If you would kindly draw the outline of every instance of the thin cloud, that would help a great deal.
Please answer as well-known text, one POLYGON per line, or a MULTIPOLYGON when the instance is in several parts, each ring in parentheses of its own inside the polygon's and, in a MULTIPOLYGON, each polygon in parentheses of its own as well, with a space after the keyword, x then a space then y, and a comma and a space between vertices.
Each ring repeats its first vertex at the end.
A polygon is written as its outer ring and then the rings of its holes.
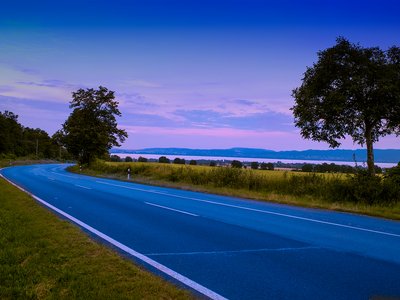
POLYGON ((236 103, 247 106, 252 106, 257 104, 257 102, 249 100, 241 99, 237 99, 239 100, 234 100, 231 102, 236 103))

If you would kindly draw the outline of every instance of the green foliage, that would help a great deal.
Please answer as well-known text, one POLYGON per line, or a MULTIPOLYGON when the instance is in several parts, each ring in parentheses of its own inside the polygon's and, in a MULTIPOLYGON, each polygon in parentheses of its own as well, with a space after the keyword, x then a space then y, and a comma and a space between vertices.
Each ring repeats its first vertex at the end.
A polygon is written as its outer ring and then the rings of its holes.
POLYGON ((400 48, 392 47, 387 52, 376 47, 364 48, 356 44, 352 44, 344 38, 338 38, 335 46, 322 51, 318 52, 318 62, 307 68, 301 86, 293 90, 295 104, 292 108, 295 119, 295 125, 301 129, 301 135, 307 139, 326 142, 332 147, 338 147, 342 139, 349 135, 355 143, 367 146, 367 158, 369 173, 374 174, 373 142, 379 141, 379 137, 394 133, 400 135, 400 48))
POLYGON ((186 163, 185 159, 181 158, 183 159, 179 158, 175 158, 173 161, 174 164, 185 164, 186 163))
POLYGON ((255 169, 255 170, 259 168, 259 163, 257 162, 251 162, 251 166, 250 164, 251 168, 251 169, 255 169))
POLYGON ((124 161, 127 162, 133 162, 133 161, 132 157, 128 156, 126 156, 124 161))
POLYGON ((168 157, 162 156, 160 157, 159 158, 159 163, 164 163, 169 164, 170 163, 170 159, 166 158, 168 157))
POLYGON ((242 168, 243 166, 242 162, 241 162, 237 160, 233 160, 231 163, 231 167, 234 168, 242 168))
POLYGON ((263 170, 268 170, 272 171, 276 168, 275 167, 273 163, 261 163, 260 165, 260 169, 263 170))
POLYGON ((195 160, 190 160, 189 165, 197 165, 197 161, 195 160))
MULTIPOLYGON (((354 174, 358 172, 363 169, 360 167, 354 167, 347 165, 338 165, 334 163, 323 163, 321 164, 305 164, 301 167, 302 172, 306 172, 327 173, 341 173, 354 174)), ((383 169, 378 166, 375 166, 375 173, 377 174, 381 174, 383 169)))
POLYGON ((97 161, 90 169, 106 174, 118 174, 125 177, 127 167, 131 168, 131 173, 156 180, 200 186, 208 186, 216 188, 228 188, 236 190, 244 190, 262 193, 273 193, 283 195, 291 195, 301 197, 307 196, 329 202, 342 202, 359 203, 369 205, 393 205, 400 202, 400 171, 400 167, 393 168, 385 177, 369 176, 365 170, 353 175, 327 175, 315 173, 308 174, 288 172, 283 173, 277 171, 271 172, 240 168, 218 167, 213 168, 196 166, 146 163, 134 163, 128 164, 122 163, 113 165, 97 161), (271 175, 277 173, 282 175, 271 175))
POLYGON ((385 176, 386 179, 392 181, 392 182, 398 184, 400 187, 400 161, 397 166, 389 169, 387 169, 385 176))
POLYGON ((4 114, 0 112, 0 155, 3 157, 7 157, 11 158, 20 157, 32 156, 32 158, 58 158, 62 152, 66 157, 65 151, 60 152, 59 146, 55 139, 49 137, 49 135, 44 131, 38 128, 34 129, 22 126, 18 121, 18 116, 11 112, 5 110, 4 114))
POLYGON ((267 170, 274 170, 274 164, 272 163, 267 163, 267 170))
POLYGON ((274 170, 274 168, 275 168, 273 163, 266 163, 264 162, 260 164, 260 169, 263 170, 274 170))
POLYGON ((302 169, 302 172, 313 172, 314 168, 313 165, 309 164, 304 164, 301 169, 302 169))
POLYGON ((122 161, 120 157, 117 155, 111 155, 110 157, 110 161, 113 162, 121 162, 122 161))
POLYGON ((118 102, 114 100, 114 92, 104 87, 100 86, 97 90, 93 89, 80 89, 73 93, 73 98, 69 106, 74 110, 63 125, 61 133, 62 141, 70 153, 74 155, 82 164, 90 164, 96 157, 100 158, 107 154, 111 147, 120 145, 127 137, 126 131, 117 128, 116 116, 121 116, 118 106, 118 102))
POLYGON ((354 198, 352 200, 356 202, 365 202, 369 204, 375 204, 379 202, 384 202, 389 201, 384 193, 384 187, 382 183, 382 178, 378 176, 370 176, 370 174, 364 171, 359 171, 356 175, 350 178, 349 198, 350 197, 354 198))
POLYGON ((147 158, 140 156, 139 155, 138 162, 146 162, 149 160, 147 158))

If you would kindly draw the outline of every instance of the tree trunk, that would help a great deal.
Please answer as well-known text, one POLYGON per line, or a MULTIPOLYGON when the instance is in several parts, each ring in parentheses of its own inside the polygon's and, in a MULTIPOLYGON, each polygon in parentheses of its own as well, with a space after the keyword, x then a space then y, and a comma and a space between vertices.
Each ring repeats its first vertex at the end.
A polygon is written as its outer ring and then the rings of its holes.
POLYGON ((366 140, 367 152, 367 159, 368 173, 372 176, 376 175, 375 174, 374 157, 373 148, 372 133, 372 129, 367 126, 366 129, 365 136, 366 140))

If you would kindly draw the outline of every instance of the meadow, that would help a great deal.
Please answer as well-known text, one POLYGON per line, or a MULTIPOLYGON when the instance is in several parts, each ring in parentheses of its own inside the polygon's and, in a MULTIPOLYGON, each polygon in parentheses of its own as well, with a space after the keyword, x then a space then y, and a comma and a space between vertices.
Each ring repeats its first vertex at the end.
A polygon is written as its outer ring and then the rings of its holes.
MULTIPOLYGON (((129 163, 119 162, 107 162, 98 160, 88 168, 84 168, 82 172, 88 175, 113 178, 127 181, 128 167, 130 171, 130 180, 136 182, 218 194, 309 207, 338 210, 395 219, 400 219, 400 191, 395 183, 389 180, 384 180, 382 176, 378 176, 371 179, 367 176, 332 173, 313 173, 273 170, 262 170, 242 169, 227 167, 216 167, 155 163, 133 162, 129 163)), ((76 166, 71 168, 72 171, 79 172, 79 168, 76 166)))

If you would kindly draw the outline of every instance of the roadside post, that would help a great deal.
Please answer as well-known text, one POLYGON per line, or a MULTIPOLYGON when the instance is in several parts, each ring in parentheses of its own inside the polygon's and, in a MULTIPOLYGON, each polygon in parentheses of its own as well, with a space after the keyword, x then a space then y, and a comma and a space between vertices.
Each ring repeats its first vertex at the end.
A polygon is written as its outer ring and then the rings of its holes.
POLYGON ((131 170, 128 166, 127 172, 128 174, 127 175, 127 179, 130 180, 130 174, 131 170))

